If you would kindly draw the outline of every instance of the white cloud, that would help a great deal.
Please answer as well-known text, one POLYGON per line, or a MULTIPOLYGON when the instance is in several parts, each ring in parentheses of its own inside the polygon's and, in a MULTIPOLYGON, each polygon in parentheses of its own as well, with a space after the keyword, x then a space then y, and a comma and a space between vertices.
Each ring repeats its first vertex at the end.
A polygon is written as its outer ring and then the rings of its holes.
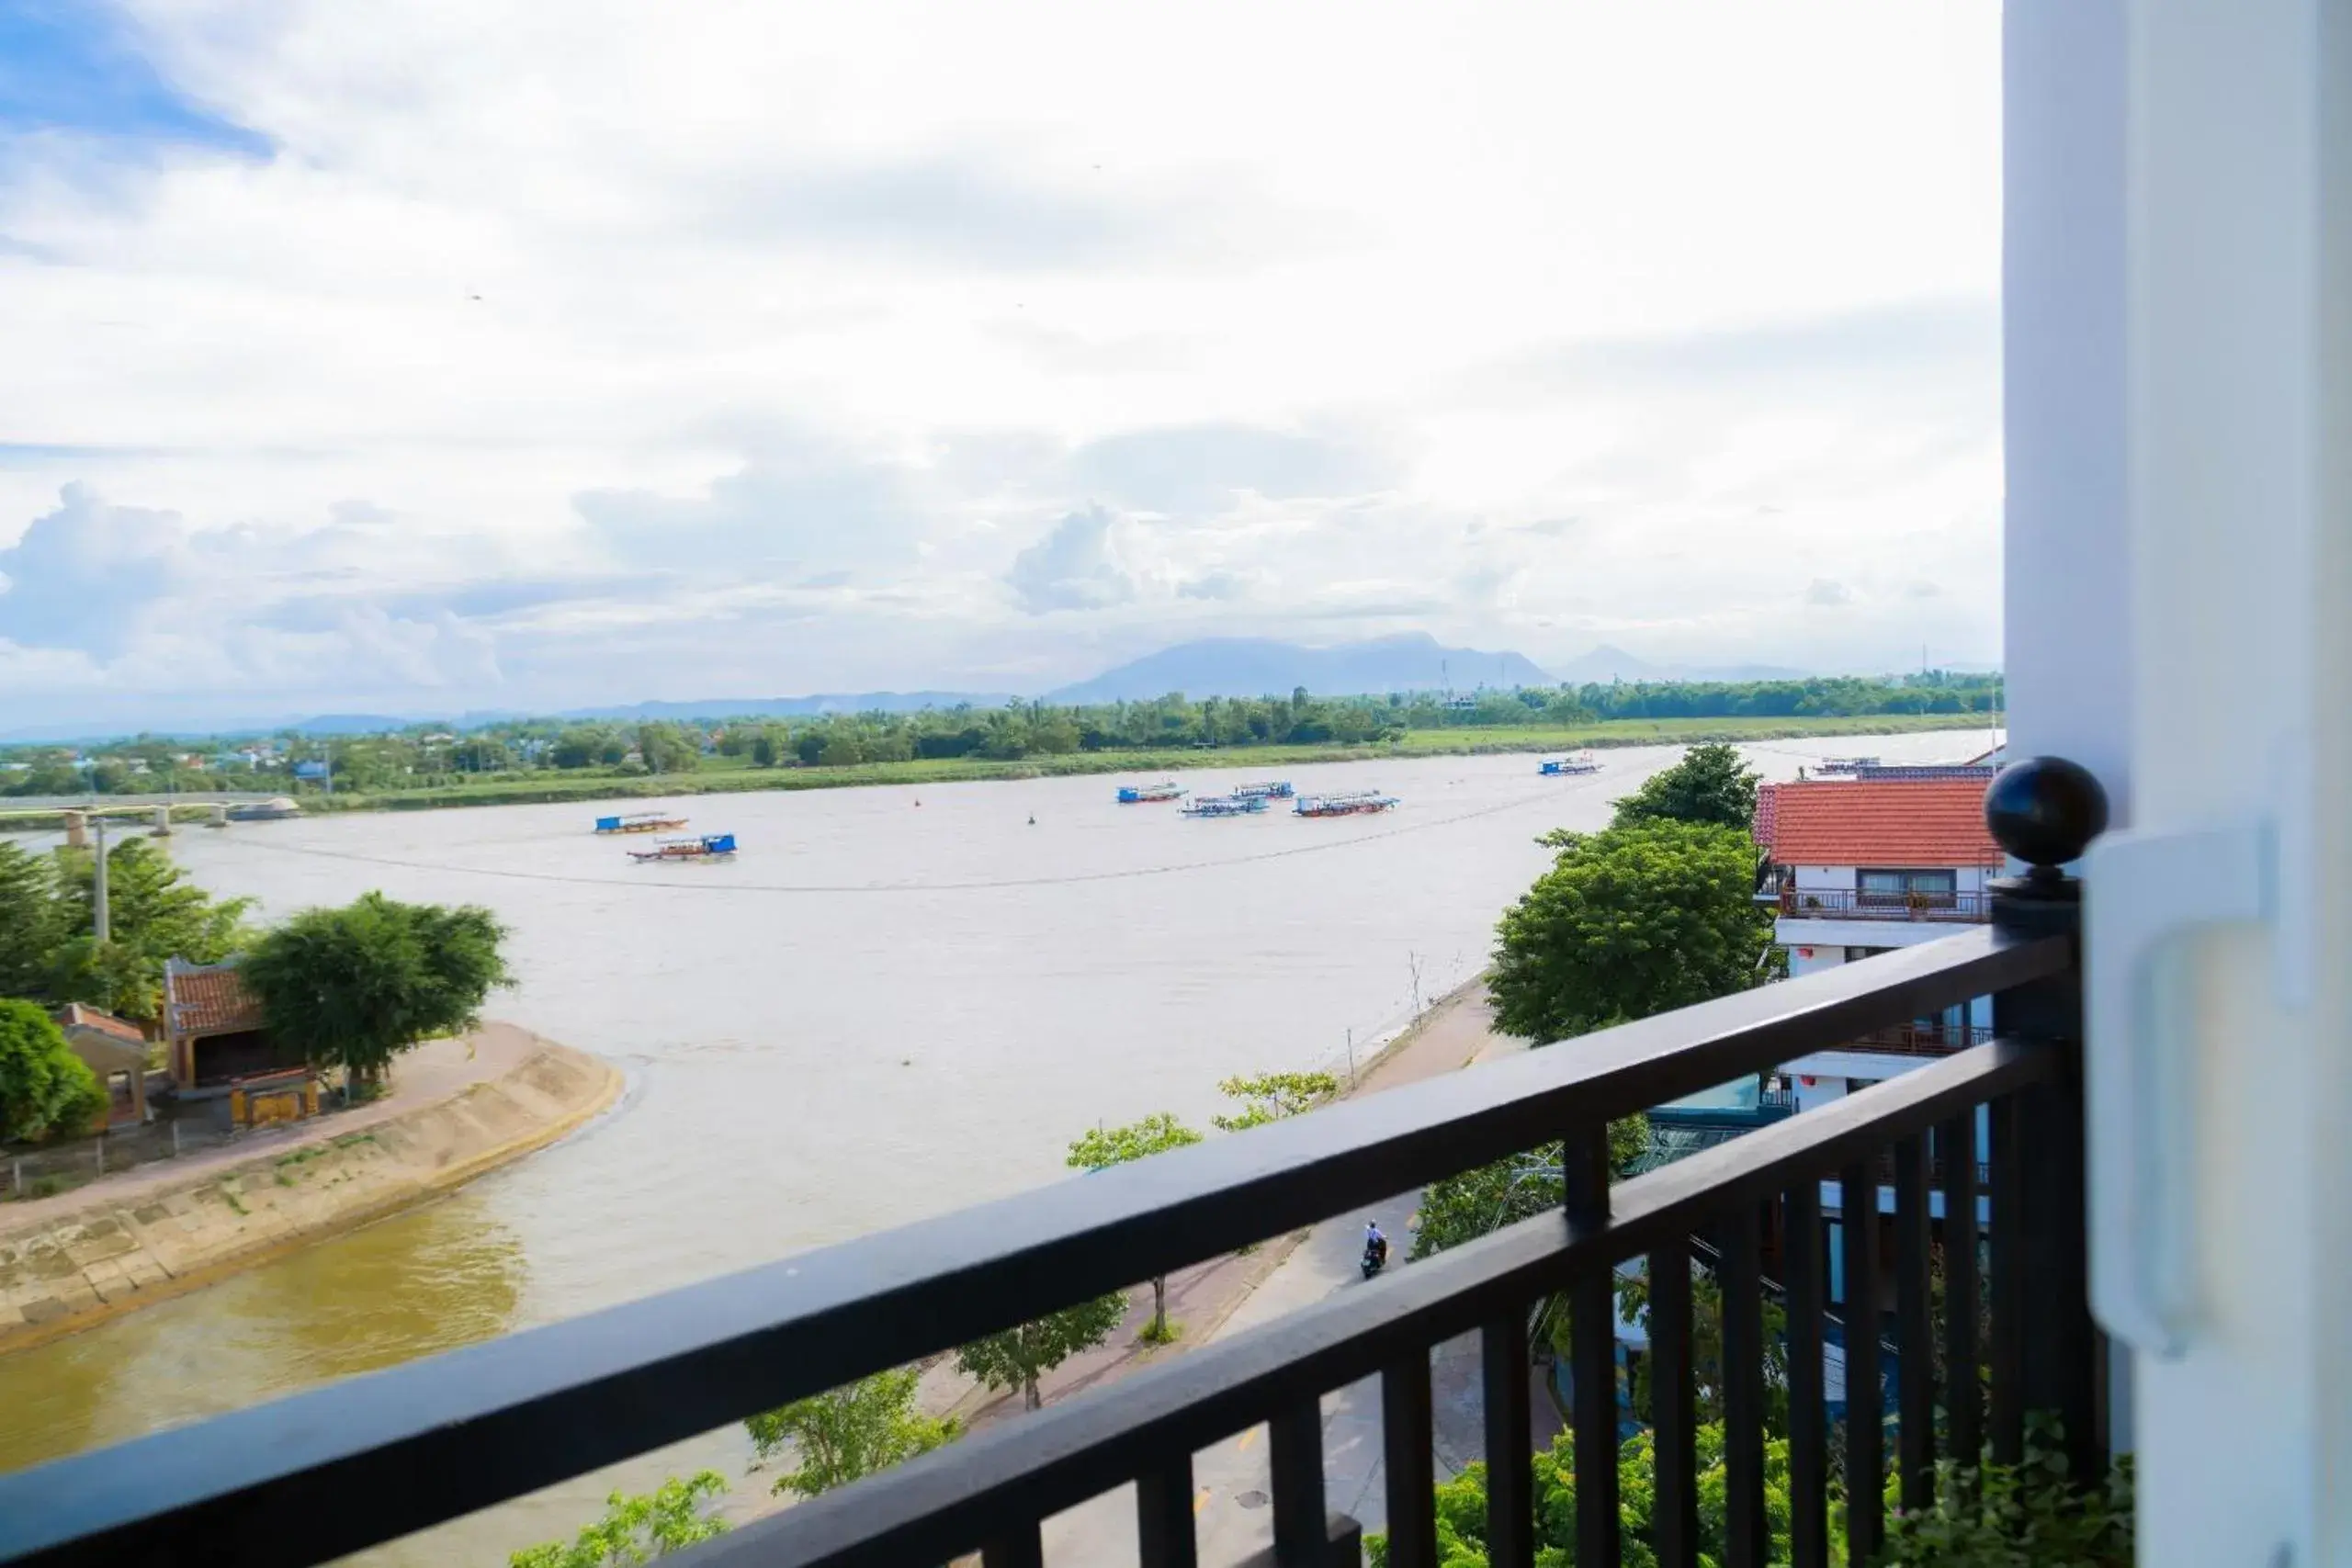
POLYGON ((1649 657, 1864 667, 1909 662, 1924 635, 1956 660, 1997 657, 1998 15, 1969 4, 1549 7, 1455 13, 1323 4, 1109 6, 1039 0, 966 11, 891 0, 791 15, 746 0, 650 14, 622 1, 246 9, 209 0, 130 0, 160 73, 252 141, 117 160, 68 133, 0 139, 0 574, 1 667, 118 694, 185 693, 188 670, 261 698, 435 690, 497 706, 794 688, 1058 683, 1118 649, 1208 630, 1330 636, 1418 628, 1563 659, 1606 639, 1649 657), (1788 615, 1820 578, 1849 591, 1837 615, 1788 615))

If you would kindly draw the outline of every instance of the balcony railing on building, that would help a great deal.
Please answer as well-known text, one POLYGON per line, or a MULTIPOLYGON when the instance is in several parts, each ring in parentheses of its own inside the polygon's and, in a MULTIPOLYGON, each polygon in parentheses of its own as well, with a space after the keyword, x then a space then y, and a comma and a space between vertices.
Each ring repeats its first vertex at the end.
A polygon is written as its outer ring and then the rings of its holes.
POLYGON ((0 1478, 0 1561, 30 1563, 310 1564, 355 1551, 1460 1171, 1539 1147, 1562 1149, 1566 1205, 738 1529, 676 1559, 682 1564, 939 1564, 977 1549, 989 1568, 1041 1564, 1046 1517, 1131 1484, 1139 1560, 1149 1568, 1195 1562, 1193 1454, 1250 1427, 1267 1429, 1273 1564, 1359 1563, 1361 1529, 1327 1506, 1321 1398, 1363 1377, 1378 1376, 1390 1563, 1434 1565, 1431 1348, 1471 1329, 1481 1335, 1489 1561, 1532 1562, 1531 1328, 1540 1309, 1566 1303, 1577 1454, 1575 1526, 1584 1568, 1620 1562, 1617 1266, 1638 1258, 1649 1269, 1654 1524, 1638 1554, 1692 1566, 1700 1548, 1693 1267, 1720 1283, 1726 1563, 1766 1562, 1767 1410, 1785 1398, 1790 1557, 1803 1568, 1826 1563, 1838 1509, 1851 1562, 1869 1562, 1883 1539, 1883 1477, 1907 1506, 1928 1500, 1938 1457, 2021 1459, 2029 1411, 2057 1416, 2078 1478, 2102 1466, 2097 1343, 2086 1303, 2075 886, 2046 868, 1999 893, 1995 923, 1084 1178, 0 1478), (1993 998, 1994 1037, 1936 1062, 1612 1186, 1606 1128, 1616 1119, 1984 996, 1993 998), (1891 1392, 1892 1419, 1830 1422, 1825 1381, 1833 1303, 1825 1195, 1836 1203, 1845 1387, 1891 1392), (1766 1389, 1766 1324, 1785 1317, 1785 1389, 1766 1389), (1941 1251, 1943 1314, 1936 1320, 1931 1258, 1941 1251))
POLYGON ((1945 891, 1872 891, 1851 889, 1815 889, 1783 886, 1770 896, 1782 918, 1827 919, 1983 923, 1993 918, 1993 894, 1973 890, 1945 891))

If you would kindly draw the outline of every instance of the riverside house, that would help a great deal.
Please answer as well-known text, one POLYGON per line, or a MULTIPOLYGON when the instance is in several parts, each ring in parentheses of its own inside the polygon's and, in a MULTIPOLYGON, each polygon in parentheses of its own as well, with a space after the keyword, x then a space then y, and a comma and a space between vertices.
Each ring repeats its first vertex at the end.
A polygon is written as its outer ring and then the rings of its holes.
POLYGON ((97 1008, 71 1002, 52 1015, 73 1053, 90 1068, 107 1090, 108 1104, 89 1130, 95 1132, 144 1124, 148 1117, 146 1078, 149 1042, 137 1025, 97 1008))

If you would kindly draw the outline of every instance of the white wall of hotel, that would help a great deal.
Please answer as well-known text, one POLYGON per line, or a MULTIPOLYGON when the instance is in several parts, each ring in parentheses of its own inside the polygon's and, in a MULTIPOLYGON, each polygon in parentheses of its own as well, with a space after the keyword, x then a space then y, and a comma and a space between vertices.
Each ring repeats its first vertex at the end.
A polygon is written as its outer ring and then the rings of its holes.
POLYGON ((2105 780, 2131 833, 2092 852, 2086 954, 2094 1310, 2131 1355, 2142 1567, 2352 1564, 2352 6, 2342 0, 2012 0, 2005 12, 2006 660, 2014 748, 2082 760, 2105 780), (2224 887, 2249 890, 2231 919, 2216 919, 2224 887), (2165 875, 2201 853, 2201 874, 2165 875))

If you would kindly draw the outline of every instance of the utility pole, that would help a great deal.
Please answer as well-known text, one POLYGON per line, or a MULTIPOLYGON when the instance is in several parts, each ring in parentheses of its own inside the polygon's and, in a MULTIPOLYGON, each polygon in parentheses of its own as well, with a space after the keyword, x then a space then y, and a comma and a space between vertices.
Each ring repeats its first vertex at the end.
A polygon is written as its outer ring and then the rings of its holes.
POLYGON ((107 881, 107 852, 105 815, 94 814, 96 833, 94 875, 94 932, 96 942, 103 946, 110 942, 110 928, 107 881))

